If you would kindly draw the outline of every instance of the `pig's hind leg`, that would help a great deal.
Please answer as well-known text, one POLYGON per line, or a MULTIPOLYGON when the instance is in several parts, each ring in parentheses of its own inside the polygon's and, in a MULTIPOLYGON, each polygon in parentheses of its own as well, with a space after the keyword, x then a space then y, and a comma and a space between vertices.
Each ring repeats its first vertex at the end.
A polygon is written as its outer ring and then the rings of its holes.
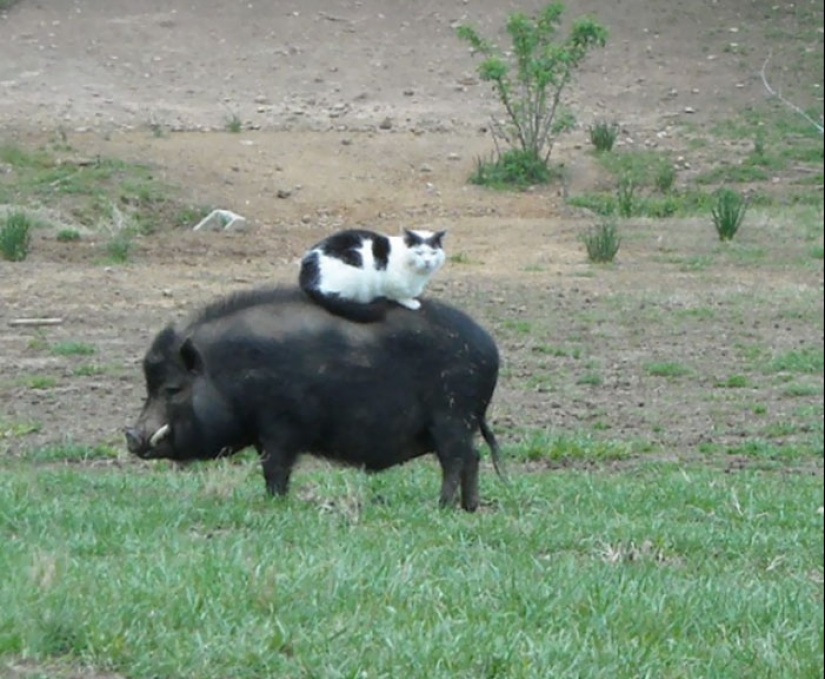
POLYGON ((442 470, 442 483, 439 503, 442 507, 454 505, 457 489, 461 486, 461 507, 470 512, 477 510, 479 500, 478 483, 479 455, 473 446, 472 431, 460 421, 448 416, 434 425, 432 430, 436 451, 442 470))

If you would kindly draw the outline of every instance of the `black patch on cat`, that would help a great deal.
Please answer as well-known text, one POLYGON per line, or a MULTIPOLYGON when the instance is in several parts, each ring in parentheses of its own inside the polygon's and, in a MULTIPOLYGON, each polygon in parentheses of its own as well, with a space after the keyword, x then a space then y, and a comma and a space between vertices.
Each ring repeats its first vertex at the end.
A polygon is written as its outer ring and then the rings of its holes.
POLYGON ((377 270, 387 270, 390 248, 390 242, 388 238, 382 235, 376 234, 372 240, 372 252, 374 260, 374 265, 377 270))
POLYGON ((333 234, 316 245, 324 254, 340 260, 346 264, 358 268, 363 268, 363 259, 359 250, 366 239, 378 240, 383 236, 371 231, 359 229, 342 230, 333 234))
POLYGON ((424 241, 434 249, 442 249, 442 239, 447 231, 442 230, 435 233, 424 241))
POLYGON ((299 284, 302 289, 307 290, 316 290, 320 284, 320 276, 319 255, 316 251, 311 251, 304 256, 301 263, 301 267, 299 277, 299 284))
POLYGON ((410 248, 423 243, 425 241, 419 235, 408 229, 404 229, 404 242, 407 247, 410 248))

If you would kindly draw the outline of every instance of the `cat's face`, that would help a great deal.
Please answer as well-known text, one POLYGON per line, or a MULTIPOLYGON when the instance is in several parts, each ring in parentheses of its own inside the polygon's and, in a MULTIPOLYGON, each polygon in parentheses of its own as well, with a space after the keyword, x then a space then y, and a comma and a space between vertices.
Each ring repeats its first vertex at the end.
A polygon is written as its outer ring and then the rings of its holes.
POLYGON ((445 255, 442 245, 442 239, 447 232, 443 231, 433 232, 421 230, 416 231, 404 229, 404 241, 407 248, 406 259, 407 266, 416 272, 422 274, 432 274, 443 265, 445 260, 445 255))

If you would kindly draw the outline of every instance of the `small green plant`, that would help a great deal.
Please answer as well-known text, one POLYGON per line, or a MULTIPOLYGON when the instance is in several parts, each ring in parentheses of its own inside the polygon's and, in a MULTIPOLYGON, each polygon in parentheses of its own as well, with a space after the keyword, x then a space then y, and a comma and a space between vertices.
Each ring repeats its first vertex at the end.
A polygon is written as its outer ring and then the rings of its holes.
POLYGON ((736 191, 726 188, 720 188, 715 194, 715 202, 711 209, 713 222, 720 240, 725 241, 732 240, 742 224, 747 208, 747 201, 736 191))
POLYGON ((80 240, 81 236, 79 232, 74 229, 63 229, 58 232, 56 237, 59 242, 75 242, 80 240))
POLYGON ((586 247, 588 258, 591 262, 600 263, 612 262, 616 255, 619 249, 621 241, 616 223, 612 221, 608 221, 600 224, 592 228, 581 237, 586 247))
POLYGON ((242 121, 236 114, 232 114, 226 121, 226 131, 233 133, 239 133, 242 129, 242 121))
POLYGON ((126 234, 120 233, 113 236, 106 244, 106 252, 109 260, 116 263, 124 263, 128 260, 129 254, 132 248, 132 239, 126 234))
POLYGON ((70 355, 87 356, 95 353, 95 347, 78 341, 68 341, 57 343, 51 346, 50 350, 52 354, 62 356, 72 356, 70 355))
POLYGON ((645 365, 644 368, 651 376, 673 378, 684 376, 690 374, 690 369, 676 362, 653 362, 645 365))
MULTIPOLYGON (((499 138, 520 155, 508 158, 529 159, 529 165, 536 163, 547 165, 555 138, 574 123, 562 104, 562 93, 571 80, 574 72, 592 48, 605 46, 607 30, 591 18, 580 18, 574 21, 568 37, 562 41, 554 41, 565 6, 558 1, 547 5, 532 17, 517 11, 507 17, 506 30, 512 43, 512 50, 505 54, 470 26, 462 25, 457 28, 457 38, 469 44, 474 53, 484 58, 477 68, 481 80, 492 83, 494 91, 505 110, 507 122, 499 123, 494 120, 492 127, 495 143, 499 138)), ((499 160, 504 156, 498 151, 499 160)))
POLYGON ((618 135, 618 125, 615 123, 609 123, 605 121, 600 121, 589 128, 590 140, 596 151, 601 153, 608 152, 612 150, 618 135))
POLYGON ((618 186, 616 196, 617 199, 616 204, 619 215, 623 217, 630 217, 634 215, 637 206, 636 191, 637 186, 635 180, 629 176, 625 176, 621 178, 618 186))
POLYGON ((497 159, 486 161, 479 158, 476 163, 476 168, 469 178, 470 183, 497 188, 512 187, 524 187, 548 182, 551 176, 551 171, 547 164, 540 159, 519 149, 509 149, 499 155, 497 159))
POLYGON ((670 192, 674 184, 676 176, 676 170, 670 162, 664 163, 659 166, 654 177, 654 185, 659 192, 664 194, 670 192))
POLYGON ((0 227, 0 253, 7 261, 23 261, 28 254, 30 245, 30 233, 32 222, 26 213, 19 211, 14 211, 7 214, 3 219, 3 223, 0 227))

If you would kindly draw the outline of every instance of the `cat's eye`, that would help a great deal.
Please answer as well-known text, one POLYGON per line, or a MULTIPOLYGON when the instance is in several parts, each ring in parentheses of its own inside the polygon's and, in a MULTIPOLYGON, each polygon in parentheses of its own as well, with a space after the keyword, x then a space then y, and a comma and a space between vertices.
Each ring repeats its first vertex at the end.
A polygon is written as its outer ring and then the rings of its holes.
POLYGON ((184 389, 178 385, 168 385, 163 388, 162 392, 165 397, 173 397, 179 394, 184 389))

